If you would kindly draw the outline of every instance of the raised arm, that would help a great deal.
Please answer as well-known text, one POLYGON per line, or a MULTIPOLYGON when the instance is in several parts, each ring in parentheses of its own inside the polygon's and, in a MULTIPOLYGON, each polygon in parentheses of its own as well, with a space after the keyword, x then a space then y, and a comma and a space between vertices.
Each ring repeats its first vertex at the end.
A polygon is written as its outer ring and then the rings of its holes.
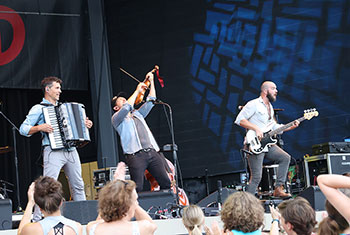
POLYGON ((27 193, 28 197, 28 202, 23 216, 21 221, 19 225, 18 231, 17 235, 23 234, 27 234, 25 233, 26 232, 22 233, 23 228, 27 225, 31 223, 31 218, 33 209, 35 204, 34 199, 34 188, 35 186, 34 181, 30 186, 27 193))
POLYGON ((148 214, 145 210, 138 205, 135 211, 135 217, 139 224, 141 233, 143 235, 150 234, 154 234, 155 230, 157 229, 157 225, 155 223, 148 214))
POLYGON ((329 202, 334 206, 343 217, 347 219, 347 221, 350 221, 350 198, 338 190, 340 188, 350 188, 350 177, 347 176, 326 174, 324 175, 319 175, 317 178, 317 182, 321 190, 324 194, 329 202))

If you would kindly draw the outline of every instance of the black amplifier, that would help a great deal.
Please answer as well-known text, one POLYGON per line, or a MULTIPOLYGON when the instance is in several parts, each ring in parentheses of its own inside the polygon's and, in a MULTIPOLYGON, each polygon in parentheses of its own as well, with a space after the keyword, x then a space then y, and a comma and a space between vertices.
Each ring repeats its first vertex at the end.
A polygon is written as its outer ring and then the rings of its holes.
POLYGON ((307 187, 317 185, 316 179, 318 175, 323 174, 342 174, 350 172, 350 153, 333 153, 331 154, 326 154, 304 157, 305 171, 305 178, 307 187))
POLYGON ((350 142, 326 142, 328 143, 317 144, 312 146, 312 153, 313 155, 317 155, 331 153, 350 153, 350 142))

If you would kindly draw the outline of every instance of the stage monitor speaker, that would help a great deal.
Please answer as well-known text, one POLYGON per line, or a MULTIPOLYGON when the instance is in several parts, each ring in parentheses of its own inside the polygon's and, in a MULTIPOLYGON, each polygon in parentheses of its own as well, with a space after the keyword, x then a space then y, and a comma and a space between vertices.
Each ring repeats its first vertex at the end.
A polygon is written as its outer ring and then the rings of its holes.
POLYGON ((163 209, 168 208, 175 204, 176 204, 175 198, 175 194, 170 190, 159 190, 161 191, 147 192, 139 192, 138 195, 138 200, 139 204, 144 210, 148 211, 152 209, 153 208, 158 208, 163 209))
MULTIPOLYGON (((210 194, 206 197, 198 202, 197 205, 201 207, 209 207, 213 205, 213 204, 217 204, 218 198, 218 191, 216 191, 210 194)), ((236 190, 227 188, 225 187, 226 188, 222 188, 221 198, 222 204, 223 204, 229 195, 233 193, 238 192, 236 190)))
POLYGON ((9 199, 0 199, 0 230, 7 230, 12 229, 12 201, 9 199))
POLYGON ((318 186, 310 186, 300 193, 299 196, 303 197, 309 201, 311 205, 315 210, 316 211, 320 211, 325 210, 325 201, 326 199, 324 195, 318 186))
POLYGON ((63 206, 62 207, 62 212, 63 216, 76 221, 82 224, 82 225, 86 225, 87 223, 96 219, 98 215, 98 201, 96 200, 88 200, 84 201, 72 201, 64 202, 63 206))

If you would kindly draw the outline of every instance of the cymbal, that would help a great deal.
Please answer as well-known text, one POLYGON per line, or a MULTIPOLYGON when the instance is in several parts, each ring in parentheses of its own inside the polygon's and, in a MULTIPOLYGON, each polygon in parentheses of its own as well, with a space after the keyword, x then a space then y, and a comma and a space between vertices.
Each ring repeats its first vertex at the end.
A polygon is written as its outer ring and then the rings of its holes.
POLYGON ((12 151, 12 148, 10 146, 6 146, 4 147, 0 147, 0 154, 4 154, 12 151))
POLYGON ((275 112, 284 111, 284 109, 279 108, 275 108, 274 110, 275 112))

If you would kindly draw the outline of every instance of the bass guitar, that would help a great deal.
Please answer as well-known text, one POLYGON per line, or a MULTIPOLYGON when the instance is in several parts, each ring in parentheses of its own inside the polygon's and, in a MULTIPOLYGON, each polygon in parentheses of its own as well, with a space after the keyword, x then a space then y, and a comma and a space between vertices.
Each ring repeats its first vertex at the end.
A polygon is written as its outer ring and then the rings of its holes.
POLYGON ((263 137, 259 140, 254 130, 249 130, 246 134, 246 142, 248 143, 250 151, 255 154, 259 154, 267 150, 270 145, 276 144, 277 140, 276 138, 276 134, 280 133, 292 126, 296 120, 300 122, 314 118, 312 117, 317 117, 319 113, 314 109, 309 109, 304 111, 304 113, 303 117, 301 117, 295 120, 276 129, 276 130, 264 132, 263 137))

